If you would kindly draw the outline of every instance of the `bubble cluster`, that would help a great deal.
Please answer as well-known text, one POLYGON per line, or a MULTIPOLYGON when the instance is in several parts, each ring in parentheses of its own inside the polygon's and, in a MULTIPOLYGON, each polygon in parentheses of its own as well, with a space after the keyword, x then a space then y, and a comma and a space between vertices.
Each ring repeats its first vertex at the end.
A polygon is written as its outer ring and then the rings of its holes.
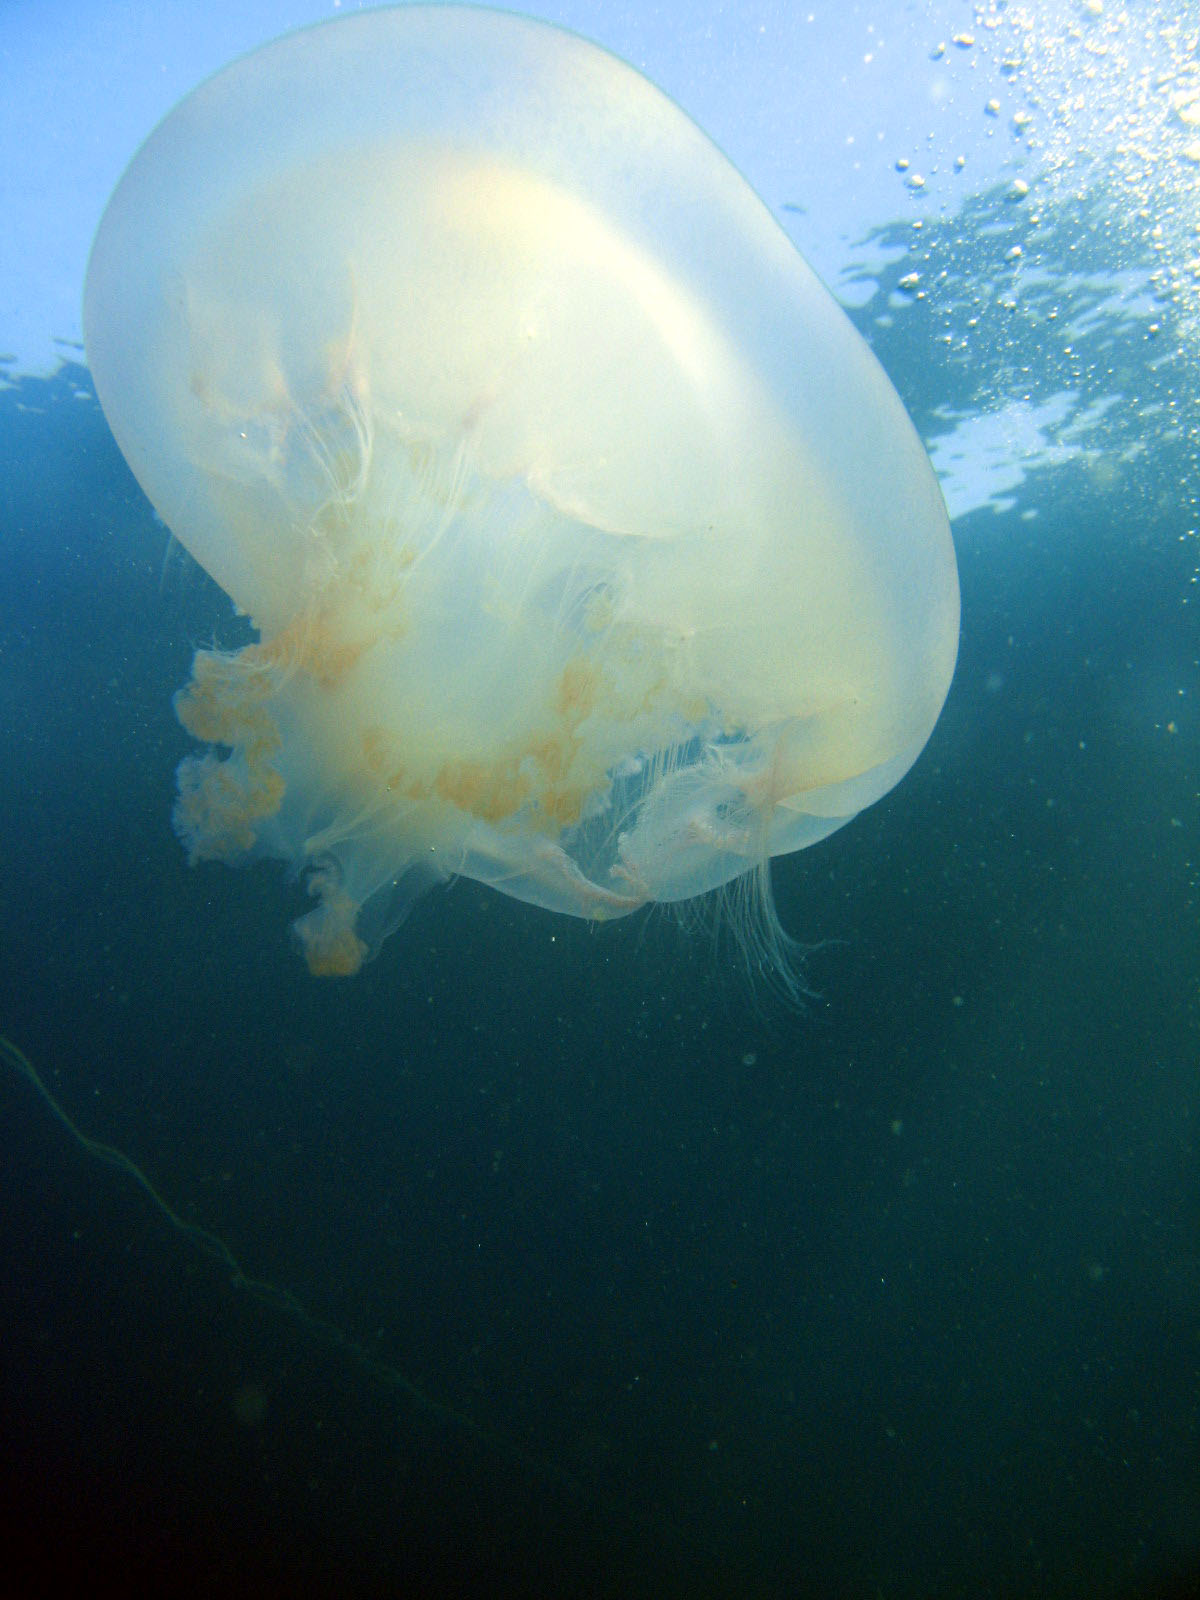
MULTIPOLYGON (((1039 0, 1023 6, 988 0, 951 44, 930 40, 931 74, 956 64, 955 97, 977 90, 980 138, 1008 138, 1003 180, 964 196, 945 179, 964 165, 932 137, 921 159, 928 182, 923 195, 910 192, 909 217, 861 241, 871 248, 847 283, 877 287, 863 314, 880 354, 902 333, 918 332, 933 358, 907 397, 930 438, 984 412, 1026 421, 1009 429, 1028 464, 1056 465, 1080 456, 1113 481, 1139 486, 1138 461, 1167 447, 1179 452, 1188 482, 1200 476, 1200 425, 1192 405, 1200 364, 1200 16, 1159 2, 1135 8, 1092 0, 1039 0), (952 406, 945 397, 965 390, 970 403, 952 406)), ((905 154, 893 163, 905 178, 911 162, 905 154)))

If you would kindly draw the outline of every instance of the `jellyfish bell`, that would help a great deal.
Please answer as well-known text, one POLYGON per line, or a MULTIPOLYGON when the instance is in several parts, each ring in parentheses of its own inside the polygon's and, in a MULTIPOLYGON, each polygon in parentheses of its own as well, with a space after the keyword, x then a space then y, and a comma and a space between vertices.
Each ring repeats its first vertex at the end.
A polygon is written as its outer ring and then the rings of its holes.
POLYGON ((463 874, 542 907, 597 920, 701 895, 825 837, 898 782, 926 742, 948 689, 958 642, 958 587, 946 513, 922 447, 883 371, 746 182, 687 117, 637 72, 599 48, 547 24, 471 7, 414 5, 339 18, 282 38, 222 70, 172 110, 137 154, 110 201, 93 247, 84 297, 87 358, 112 432, 157 512, 259 631, 241 651, 200 650, 175 708, 204 749, 181 762, 174 822, 192 860, 278 858, 305 875, 316 904, 295 926, 313 972, 349 975, 429 884, 463 874))

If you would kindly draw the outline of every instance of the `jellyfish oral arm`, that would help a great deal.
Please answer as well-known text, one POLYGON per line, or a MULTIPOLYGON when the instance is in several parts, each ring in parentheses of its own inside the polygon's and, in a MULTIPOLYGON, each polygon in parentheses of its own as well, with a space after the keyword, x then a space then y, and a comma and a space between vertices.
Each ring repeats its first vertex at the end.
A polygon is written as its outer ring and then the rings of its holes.
POLYGON ((511 850, 496 856, 475 839, 468 851, 465 867, 466 874, 518 899, 552 910, 599 922, 626 916, 646 903, 650 892, 631 883, 629 893, 608 889, 591 880, 561 846, 549 840, 540 840, 514 865, 511 850))

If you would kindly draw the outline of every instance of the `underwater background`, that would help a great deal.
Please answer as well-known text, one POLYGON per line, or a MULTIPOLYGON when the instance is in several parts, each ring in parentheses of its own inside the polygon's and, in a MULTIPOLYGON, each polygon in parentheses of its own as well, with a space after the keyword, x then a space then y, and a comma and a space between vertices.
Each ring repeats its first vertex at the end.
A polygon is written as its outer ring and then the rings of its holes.
MULTIPOLYGON (((112 442, 78 350, 44 373, 10 360, 0 395, 0 1025, 76 1132, 57 1117, 11 1052, 0 1063, 0 1537, 16 1594, 119 1579, 126 1592, 647 1594, 908 1597, 1189 1595, 1200 1564, 1200 419, 1200 165, 1196 19, 1189 6, 1132 8, 1110 32, 1100 6, 1067 6, 1060 55, 1037 54, 1003 6, 960 12, 1015 69, 1013 103, 980 115, 1018 164, 952 206, 918 208, 902 150, 883 152, 897 203, 855 234, 832 286, 888 371, 932 453, 950 503, 964 603, 958 675, 928 748, 900 787, 827 842, 773 864, 782 922, 809 945, 810 1002, 797 1012, 743 970, 729 941, 656 913, 601 928, 550 915, 463 881, 427 899, 353 982, 314 982, 282 931, 307 898, 277 867, 189 869, 169 823, 175 766, 191 745, 170 708, 196 646, 246 637, 223 594, 167 538, 112 442), (1101 74, 1067 87, 1142 114, 1081 167, 1088 139, 1055 96, 1083 60, 1101 74)), ((801 172, 765 199, 807 254, 821 228, 801 172)))

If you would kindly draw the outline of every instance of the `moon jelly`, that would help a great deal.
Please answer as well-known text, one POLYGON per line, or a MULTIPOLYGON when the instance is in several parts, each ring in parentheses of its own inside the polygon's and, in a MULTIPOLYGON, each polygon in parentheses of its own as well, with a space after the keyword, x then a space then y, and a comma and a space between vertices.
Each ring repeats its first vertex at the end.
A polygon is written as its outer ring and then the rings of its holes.
POLYGON ((204 749, 180 764, 174 824, 193 861, 278 857, 304 876, 316 903, 295 927, 313 973, 352 974, 425 886, 461 873, 543 907, 597 920, 700 895, 823 838, 895 785, 928 739, 949 685, 958 641, 958 587, 947 518, 925 453, 882 369, 742 177, 667 96, 606 51, 554 27, 486 9, 415 5, 351 15, 280 39, 222 70, 173 109, 135 157, 108 205, 92 251, 85 293, 86 351, 115 439, 158 513, 259 631, 241 651, 199 650, 176 712, 204 749))

